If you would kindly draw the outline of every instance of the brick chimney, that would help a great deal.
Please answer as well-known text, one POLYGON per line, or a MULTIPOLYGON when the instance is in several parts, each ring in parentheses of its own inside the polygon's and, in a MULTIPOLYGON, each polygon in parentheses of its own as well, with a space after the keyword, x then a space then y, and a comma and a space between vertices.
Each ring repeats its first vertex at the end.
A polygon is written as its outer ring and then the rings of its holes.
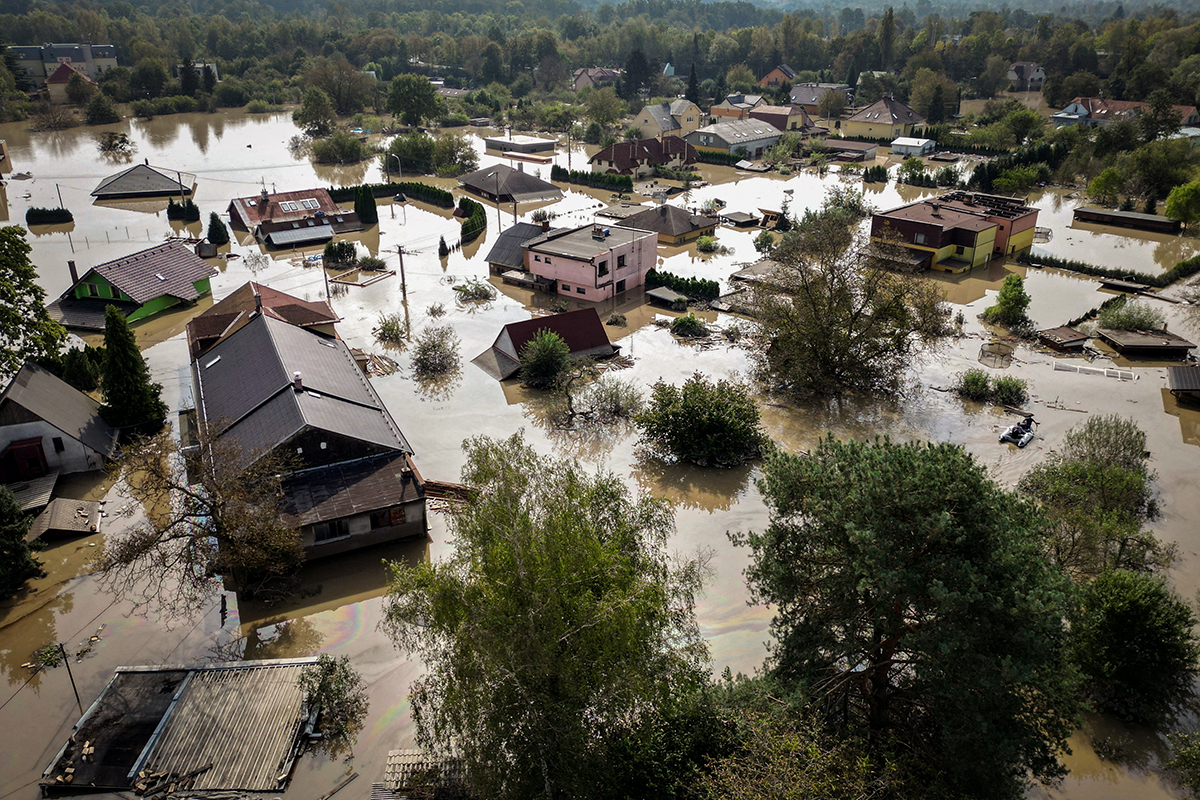
POLYGON ((79 282, 79 278, 76 265, 74 260, 68 260, 68 267, 72 282, 72 287, 79 282))
POLYGON ((305 390, 302 382, 302 375, 300 371, 295 371, 293 381, 294 392, 301 393, 305 390))
POLYGON ((550 229, 550 223, 549 219, 546 219, 541 222, 541 228, 542 232, 548 232, 550 229))

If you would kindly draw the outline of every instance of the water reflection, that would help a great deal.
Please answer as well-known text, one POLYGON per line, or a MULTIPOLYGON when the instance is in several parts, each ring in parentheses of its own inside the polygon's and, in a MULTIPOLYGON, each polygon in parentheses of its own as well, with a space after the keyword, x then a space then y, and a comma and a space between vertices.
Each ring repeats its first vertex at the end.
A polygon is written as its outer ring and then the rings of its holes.
POLYGON ((697 509, 709 512, 729 510, 746 490, 759 465, 747 464, 729 469, 704 468, 688 464, 675 464, 667 463, 643 454, 632 466, 632 474, 641 489, 683 508, 697 509))
POLYGON ((1179 400, 1164 387, 1161 391, 1164 412, 1178 418, 1182 441, 1187 444, 1200 446, 1200 403, 1179 400))

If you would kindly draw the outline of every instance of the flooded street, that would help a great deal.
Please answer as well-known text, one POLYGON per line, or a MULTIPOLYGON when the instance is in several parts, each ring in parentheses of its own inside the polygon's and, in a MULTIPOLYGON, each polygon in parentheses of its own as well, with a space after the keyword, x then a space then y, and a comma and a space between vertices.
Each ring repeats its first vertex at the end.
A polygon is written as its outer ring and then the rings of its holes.
MULTIPOLYGON (((477 242, 439 259, 437 241, 457 242, 460 223, 446 209, 379 201, 380 224, 352 238, 395 270, 403 247, 408 300, 403 303, 399 274, 332 298, 347 344, 396 358, 400 371, 371 381, 416 452, 415 461, 425 478, 456 482, 464 459, 460 444, 466 436, 507 437, 522 427, 534 448, 625 476, 637 489, 676 503, 676 551, 713 550, 713 573, 697 611, 712 652, 714 671, 754 672, 766 656, 770 609, 749 605, 742 576, 749 553, 730 545, 725 532, 764 528, 768 514, 754 483, 757 467, 718 471, 658 464, 641 456, 634 433, 624 429, 586 436, 550 429, 537 394, 502 385, 469 361, 490 346, 503 325, 550 306, 550 298, 500 283, 496 300, 478 305, 457 303, 453 283, 489 275, 484 257, 515 211, 486 204, 489 229, 477 242), (384 349, 371 334, 381 314, 401 313, 415 334, 430 323, 433 304, 441 304, 461 341, 460 371, 435 387, 413 381, 406 351, 384 349)), ((317 800, 350 769, 362 774, 338 798, 366 797, 372 781, 381 780, 387 750, 414 745, 406 690, 420 671, 378 629, 386 580, 380 560, 439 559, 450 549, 444 516, 431 513, 431 541, 395 543, 310 565, 303 576, 306 598, 286 607, 240 607, 231 594, 224 616, 217 598, 201 618, 166 622, 112 599, 86 574, 85 561, 102 543, 103 534, 54 544, 41 555, 50 574, 16 602, 0 608, 0 798, 37 798, 37 781, 80 714, 64 668, 33 674, 22 666, 38 647, 57 640, 73 648, 105 626, 93 649, 71 667, 85 709, 119 665, 188 663, 212 659, 288 657, 324 653, 349 656, 368 684, 372 708, 351 767, 305 756, 286 795, 297 800, 317 800)), ((988 334, 977 319, 1010 270, 1027 276, 1031 315, 1043 328, 1063 324, 1109 298, 1095 281, 1058 271, 995 265, 958 276, 934 277, 966 319, 966 334, 914 366, 911 393, 896 403, 849 401, 823 408, 796 409, 763 402, 763 419, 769 435, 789 451, 809 449, 824 435, 944 440, 964 444, 1008 487, 1059 444, 1066 430, 1092 414, 1131 414, 1147 432, 1165 512, 1154 530, 1181 550, 1172 578, 1185 599, 1200 591, 1200 502, 1195 476, 1200 460, 1200 408, 1180 407, 1166 390, 1166 367, 1134 365, 1134 382, 1053 370, 1053 356, 1021 346, 1008 373, 1028 380, 1043 439, 1022 450, 996 444, 997 433, 1012 417, 943 392, 957 373, 973 365, 988 334)), ((93 204, 90 193, 101 179, 126 167, 99 157, 94 139, 101 130, 125 130, 138 145, 132 161, 195 174, 202 221, 185 231, 201 237, 211 211, 223 214, 234 196, 384 180, 378 161, 344 167, 319 167, 290 156, 286 143, 296 132, 288 115, 174 115, 52 134, 30 134, 21 123, 0 126, 16 172, 32 172, 32 180, 9 180, 0 210, 9 224, 22 224, 29 206, 56 206, 59 191, 76 223, 35 229, 29 237, 42 284, 52 300, 71 284, 66 261, 76 260, 81 274, 95 264, 144 248, 183 229, 166 221, 166 202, 93 204)), ((166 401, 177 408, 187 373, 183 324, 251 278, 308 300, 324 296, 325 274, 296 258, 320 250, 271 252, 271 261, 252 272, 244 256, 260 252, 256 242, 233 242, 239 260, 214 260, 213 295, 191 309, 161 315, 134 328, 166 401)), ((1077 799, 1178 797, 1155 773, 1166 743, 1153 733, 1099 718, 1076 736, 1064 786, 1032 796, 1077 799), (1091 737, 1122 743, 1101 760, 1090 745, 1091 737)), ((652 322, 657 311, 642 307, 640 290, 596 306, 603 320, 613 311, 627 315, 628 328, 605 328, 634 366, 617 374, 644 389, 660 378, 679 384, 696 371, 722 376, 749 370, 746 352, 723 344, 708 350, 678 342, 652 322)), ((1095 226, 1071 227, 1073 200, 1049 190, 1031 197, 1054 238, 1043 249, 1058 256, 1154 273, 1200 251, 1193 238, 1120 235, 1095 226)), ((689 206, 719 197, 730 211, 816 208, 838 175, 763 176, 706 166, 701 173, 713 184, 690 191, 689 206)), ((659 247, 660 269, 728 284, 728 275, 757 258, 752 233, 720 227, 716 236, 731 252, 707 257, 691 247, 659 247)), ((572 188, 552 210, 556 226, 589 222, 610 193, 572 188)), ((867 200, 883 209, 931 192, 893 184, 869 188, 867 200)), ((1200 334, 1186 307, 1158 303, 1183 335, 1200 334)), ((569 158, 574 169, 586 169, 587 150, 577 146, 569 158)), ((549 164, 524 163, 524 170, 549 176, 549 164)), ((734 318, 709 312, 703 316, 724 326, 734 318)), ((521 204, 515 213, 525 221, 537 206, 521 204)), ((483 153, 480 166, 510 161, 483 153)))

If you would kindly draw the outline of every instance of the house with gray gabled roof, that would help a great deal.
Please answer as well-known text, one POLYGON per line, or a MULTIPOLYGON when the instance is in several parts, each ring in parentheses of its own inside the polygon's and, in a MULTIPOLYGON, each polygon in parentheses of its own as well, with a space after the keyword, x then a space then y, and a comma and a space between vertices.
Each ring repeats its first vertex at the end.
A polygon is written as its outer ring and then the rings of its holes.
POLYGON ((105 72, 118 66, 115 46, 108 44, 74 43, 46 43, 39 46, 12 46, 7 49, 15 58, 17 65, 39 89, 63 62, 68 64, 92 80, 98 80, 105 72))
POLYGON ((777 142, 784 133, 772 125, 760 120, 747 118, 745 119, 723 119, 689 134, 685 139, 699 151, 720 152, 734 154, 742 154, 751 159, 761 158, 765 150, 777 142))
POLYGON ((767 105, 768 101, 762 95, 752 94, 729 94, 721 102, 710 107, 709 112, 712 117, 720 117, 738 119, 747 117, 750 111, 760 106, 767 105))
POLYGON ((850 116, 842 125, 843 135, 872 139, 883 139, 892 140, 899 137, 907 137, 912 135, 914 127, 922 125, 926 119, 906 104, 891 97, 885 97, 850 116))
POLYGON ((249 464, 271 451, 286 455, 295 466, 284 478, 284 519, 299 528, 307 557, 319 557, 384 541, 425 535, 424 483, 411 459, 413 450, 343 340, 323 336, 262 313, 191 362, 197 421, 215 437, 235 439, 249 464))
POLYGON ((703 112, 696 104, 681 97, 669 103, 665 102, 645 106, 639 114, 634 115, 634 126, 641 130, 643 137, 657 137, 667 134, 681 136, 701 126, 703 118, 703 112))
POLYGON ((166 197, 192 194, 195 188, 196 175, 154 166, 145 163, 136 165, 103 179, 90 196, 105 200, 141 197, 166 197))
POLYGON ((525 223, 517 223, 506 229, 499 235, 485 259, 492 275, 501 275, 511 270, 524 271, 524 244, 551 230, 549 224, 525 223))
POLYGON ((617 224, 622 227, 654 231, 657 235, 660 244, 676 245, 682 244, 705 235, 712 235, 718 222, 716 218, 691 213, 679 207, 664 204, 627 217, 617 224))
POLYGON ((524 171, 522 163, 520 170, 499 163, 462 176, 457 180, 465 190, 489 200, 503 203, 561 199, 563 195, 562 190, 550 183, 524 171))
POLYGON ((104 315, 107 305, 117 306, 131 323, 180 304, 194 302, 210 291, 210 278, 218 271, 179 240, 169 240, 136 253, 96 265, 79 277, 73 260, 68 263, 73 285, 57 300, 48 306, 51 317, 67 328, 97 331, 104 330, 104 315))
POLYGON ((51 474, 66 474, 100 469, 118 453, 117 431, 99 416, 100 404, 35 363, 27 362, 0 394, 0 482, 10 484, 36 480, 51 474))

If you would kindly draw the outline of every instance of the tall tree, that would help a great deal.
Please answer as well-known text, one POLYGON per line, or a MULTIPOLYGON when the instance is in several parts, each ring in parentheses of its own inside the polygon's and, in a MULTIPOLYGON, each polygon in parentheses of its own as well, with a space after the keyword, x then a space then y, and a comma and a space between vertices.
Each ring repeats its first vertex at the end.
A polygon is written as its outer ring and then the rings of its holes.
POLYGON ((190 96, 194 96, 200 88, 200 77, 192 60, 188 58, 183 61, 179 68, 179 72, 180 90, 183 95, 190 96))
POLYGON ((808 455, 775 454, 768 461, 760 485, 772 514, 767 530, 734 538, 754 552, 747 577, 754 598, 775 608, 770 668, 782 680, 804 693, 833 728, 851 736, 865 736, 874 754, 903 753, 954 796, 1016 797, 1029 778, 1046 782, 1066 773, 1057 757, 1075 726, 1077 677, 1068 659, 1068 582, 1039 552, 1037 511, 996 485, 985 468, 956 444, 839 442, 829 437, 808 455))
POLYGON ((692 63, 690 70, 688 85, 685 94, 685 98, 693 103, 699 105, 701 101, 700 90, 695 63, 692 63))
POLYGON ((29 544, 24 539, 33 519, 32 515, 23 512, 11 492, 5 486, 0 486, 0 599, 7 599, 19 591, 28 579, 46 576, 39 561, 33 557, 29 544))
POLYGON ((201 72, 201 83, 203 90, 206 94, 211 94, 214 92, 216 83, 216 74, 210 64, 205 64, 201 72))
POLYGON ((644 87, 648 85, 653 77, 651 65, 640 47, 635 47, 627 58, 621 84, 624 98, 629 101, 636 100, 640 95, 644 87))
POLYGON ((441 106, 434 86, 425 76, 414 74, 400 74, 392 80, 388 95, 388 111, 394 115, 401 117, 406 125, 417 126, 425 119, 432 119, 440 114, 441 106))
POLYGON ((336 124, 336 113, 332 102, 326 93, 319 88, 310 86, 303 95, 301 107, 293 112, 293 119, 300 128, 308 135, 314 137, 320 137, 329 135, 336 124))
POLYGON ((893 9, 890 5, 883 16, 879 25, 878 38, 881 63, 880 69, 890 72, 894 61, 895 25, 893 9))
POLYGON ((24 229, 16 226, 0 227, 0 383, 17 373, 26 360, 38 360, 56 357, 66 339, 66 330, 50 317, 45 305, 45 291, 37 282, 37 271, 28 258, 32 247, 26 242, 24 229))
POLYGON ((605 772, 605 746, 631 728, 657 718, 674 695, 688 694, 707 670, 707 654, 692 614, 702 566, 699 562, 675 563, 664 548, 673 526, 668 506, 644 495, 635 501, 617 476, 588 474, 577 463, 538 456, 519 434, 505 441, 468 439, 462 481, 472 489, 465 503, 449 511, 456 548, 443 562, 393 566, 384 626, 402 648, 419 655, 428 672, 413 685, 412 704, 420 743, 461 754, 479 795, 493 799, 592 796, 597 775, 605 772))
POLYGON ((211 212, 207 233, 207 237, 210 243, 220 246, 229 243, 230 239, 228 229, 219 215, 215 212, 211 212))
POLYGON ((102 370, 102 385, 105 401, 100 412, 108 423, 121 430, 124 438, 154 433, 162 428, 169 410, 161 398, 162 386, 151 381, 148 368, 126 319, 119 309, 111 305, 106 308, 104 342, 105 352, 102 370))

